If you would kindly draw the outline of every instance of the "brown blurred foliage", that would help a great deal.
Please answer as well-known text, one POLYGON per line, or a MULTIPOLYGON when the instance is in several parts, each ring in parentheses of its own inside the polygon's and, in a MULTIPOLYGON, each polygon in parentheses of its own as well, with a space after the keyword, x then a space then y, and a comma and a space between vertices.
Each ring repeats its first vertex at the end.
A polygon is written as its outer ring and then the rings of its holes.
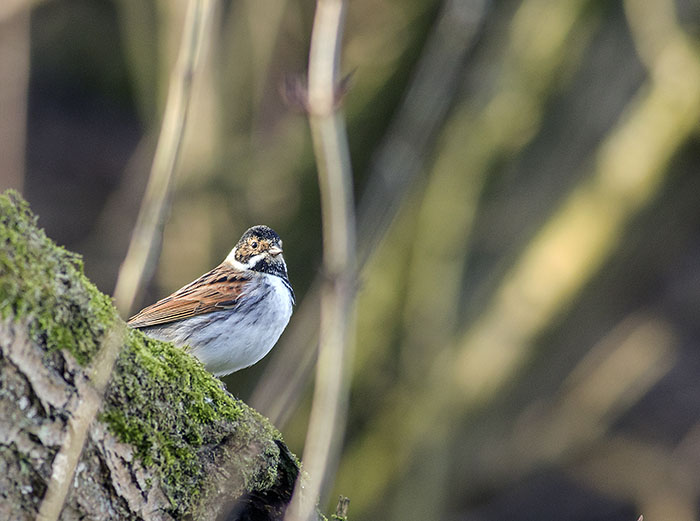
MULTIPOLYGON (((511 1, 465 0, 353 0, 349 6, 343 63, 353 82, 344 100, 354 166, 361 282, 358 292, 358 328, 348 431, 334 489, 351 498, 350 519, 572 520, 669 519, 680 521, 698 518, 700 446, 700 185, 697 129, 700 118, 700 7, 686 0, 533 0, 511 1)), ((307 423, 317 320, 316 284, 321 252, 318 194, 306 119, 285 105, 280 90, 286 77, 304 73, 314 2, 243 0, 220 2, 203 77, 198 79, 155 280, 143 291, 141 305, 174 290, 219 262, 246 227, 263 222, 279 231, 300 305, 279 345, 262 364, 226 379, 229 388, 272 418, 298 453, 307 423)), ((106 292, 111 294, 144 188, 184 12, 184 2, 117 0, 7 2, 0 13, 0 188, 20 187, 51 237, 84 255, 86 273, 106 292)))

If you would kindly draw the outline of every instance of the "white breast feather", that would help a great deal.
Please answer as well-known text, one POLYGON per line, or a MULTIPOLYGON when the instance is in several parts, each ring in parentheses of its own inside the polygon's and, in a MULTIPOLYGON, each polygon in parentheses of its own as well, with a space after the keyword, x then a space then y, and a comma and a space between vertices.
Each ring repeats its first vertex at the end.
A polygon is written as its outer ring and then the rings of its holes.
POLYGON ((260 274, 263 279, 258 289, 245 296, 252 303, 267 293, 266 297, 258 301, 254 309, 246 308, 245 303, 241 303, 232 311, 220 311, 192 317, 169 325, 168 329, 154 328, 146 331, 150 336, 175 343, 180 346, 189 345, 191 353, 202 361, 207 370, 218 376, 226 375, 254 364, 264 357, 274 346, 288 323, 292 313, 292 296, 282 279, 274 275, 260 274))

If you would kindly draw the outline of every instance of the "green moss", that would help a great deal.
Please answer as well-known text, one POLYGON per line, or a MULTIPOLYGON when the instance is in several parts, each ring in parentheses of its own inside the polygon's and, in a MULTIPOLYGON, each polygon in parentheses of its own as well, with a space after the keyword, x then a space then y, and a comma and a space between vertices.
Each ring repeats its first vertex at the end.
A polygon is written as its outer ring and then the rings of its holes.
POLYGON ((153 340, 139 331, 130 330, 126 346, 120 355, 100 419, 105 422, 120 440, 135 447, 138 458, 160 478, 162 487, 172 506, 174 515, 179 516, 192 511, 207 493, 205 489, 207 467, 201 456, 213 446, 221 446, 220 460, 229 462, 240 472, 239 481, 243 491, 264 490, 274 485, 278 475, 279 450, 275 442, 282 437, 264 418, 222 389, 220 381, 211 376, 197 360, 171 344, 153 340), (226 441, 235 437, 235 442, 226 448, 226 441), (255 452, 247 449, 255 444, 255 452))
POLYGON ((80 256, 69 252, 50 241, 36 225, 36 218, 29 209, 28 205, 17 192, 9 191, 0 195, 0 317, 5 318, 12 316, 16 319, 29 317, 29 332, 32 339, 49 350, 66 349, 82 364, 86 364, 98 350, 103 333, 118 318, 109 298, 101 293, 84 275, 80 256))
POLYGON ((151 339, 138 331, 130 330, 127 345, 120 355, 101 419, 107 423, 120 440, 135 446, 137 455, 146 466, 158 468, 166 492, 173 499, 178 498, 180 489, 197 490, 203 477, 196 450, 203 445, 218 443, 226 436, 235 431, 236 421, 241 417, 243 409, 195 359, 172 345, 151 339))

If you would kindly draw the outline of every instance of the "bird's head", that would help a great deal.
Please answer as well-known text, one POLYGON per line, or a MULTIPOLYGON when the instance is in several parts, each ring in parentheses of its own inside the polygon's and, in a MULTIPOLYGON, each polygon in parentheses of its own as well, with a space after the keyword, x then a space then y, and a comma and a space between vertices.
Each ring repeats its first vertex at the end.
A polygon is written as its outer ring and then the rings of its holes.
POLYGON ((245 232, 226 259, 230 263, 239 268, 261 272, 287 278, 287 269, 283 256, 282 241, 275 231, 264 225, 258 225, 250 228, 245 232))

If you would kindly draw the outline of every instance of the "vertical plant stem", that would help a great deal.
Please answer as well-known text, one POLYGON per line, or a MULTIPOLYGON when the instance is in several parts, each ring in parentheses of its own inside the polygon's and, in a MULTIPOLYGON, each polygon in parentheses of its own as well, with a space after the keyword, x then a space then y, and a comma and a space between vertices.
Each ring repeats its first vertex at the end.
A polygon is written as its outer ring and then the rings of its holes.
MULTIPOLYGON (((357 204, 357 232, 356 271, 361 272, 368 259, 383 239, 391 223, 404 202, 410 188, 420 176, 426 161, 434 153, 435 139, 445 122, 449 108, 457 99, 466 55, 479 35, 489 4, 481 0, 445 0, 418 61, 405 97, 393 118, 370 166, 366 188, 357 204)), ((285 334, 284 345, 279 345, 261 380, 257 384, 251 398, 251 404, 266 415, 278 428, 282 428, 296 410, 303 394, 304 385, 316 359, 316 352, 306 348, 309 344, 317 341, 317 310, 319 305, 321 276, 317 276, 295 314, 295 319, 285 334)))
POLYGON ((130 311, 139 289, 152 272, 154 267, 154 256, 157 251, 172 184, 186 125, 193 81, 203 46, 210 32, 208 28, 215 0, 191 0, 188 7, 182 40, 174 70, 170 80, 166 105, 161 129, 146 190, 126 256, 120 268, 114 293, 114 297, 117 308, 124 317, 130 311))
MULTIPOLYGON (((162 127, 147 188, 126 258, 120 270, 115 291, 115 301, 118 309, 123 316, 128 312, 147 270, 150 258, 160 232, 169 191, 183 136, 194 73, 201 49, 208 34, 207 26, 211 16, 213 0, 190 0, 182 41, 174 72, 171 78, 162 127)), ((118 323, 106 333, 100 351, 89 371, 90 379, 77 403, 68 424, 66 438, 53 463, 52 474, 37 517, 41 521, 56 521, 61 514, 90 426, 98 411, 115 362, 123 342, 123 325, 118 323)))
POLYGON ((0 189, 14 188, 21 192, 24 184, 25 164, 25 152, 27 132, 28 90, 30 63, 30 12, 27 5, 24 9, 18 9, 10 18, 3 18, 0 7, 0 104, 3 116, 0 120, 0 189))
POLYGON ((345 421, 348 391, 348 353, 354 324, 352 308, 355 274, 355 228, 351 179, 351 169, 344 118, 337 108, 336 91, 345 4, 342 0, 317 0, 309 62, 308 110, 313 144, 318 170, 322 212, 325 279, 321 288, 320 342, 313 402, 303 457, 304 467, 309 477, 308 481, 298 480, 287 519, 302 521, 310 519, 329 470, 337 464, 337 452, 345 421))
POLYGON ((47 488, 41 503, 37 517, 38 521, 57 521, 63 509, 88 433, 90 425, 96 416, 117 355, 124 342, 124 331, 122 322, 118 322, 105 333, 101 348, 89 372, 89 379, 76 381, 78 392, 72 407, 73 411, 68 422, 66 433, 61 448, 52 463, 52 471, 47 488))

